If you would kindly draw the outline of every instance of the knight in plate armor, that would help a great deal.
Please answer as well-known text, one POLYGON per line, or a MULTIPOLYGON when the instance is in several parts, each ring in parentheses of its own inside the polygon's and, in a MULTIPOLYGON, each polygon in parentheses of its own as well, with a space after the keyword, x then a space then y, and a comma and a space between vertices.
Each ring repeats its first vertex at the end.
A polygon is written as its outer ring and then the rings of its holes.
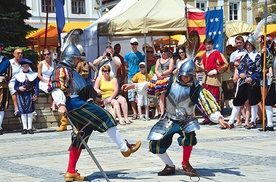
MULTIPOLYGON (((210 118, 210 120, 216 123, 220 123, 224 127, 230 128, 230 126, 224 119, 220 112, 220 108, 213 95, 199 84, 195 76, 196 70, 193 60, 188 60, 182 64, 177 75, 175 76, 171 76, 166 95, 166 112, 152 128, 148 136, 150 151, 160 157, 161 159, 166 165, 162 171, 157 174, 160 176, 175 174, 175 166, 166 152, 172 143, 173 134, 179 134, 178 140, 179 146, 183 146, 183 155, 182 166, 184 171, 191 176, 197 176, 196 170, 190 165, 189 160, 193 146, 197 143, 195 131, 200 129, 200 127, 196 117, 192 116, 196 106, 210 118)), ((135 84, 130 85, 124 84, 121 89, 125 90, 135 88, 135 84)))
MULTIPOLYGON (((89 137, 94 130, 101 132, 101 133, 106 132, 109 136, 119 147, 123 156, 128 157, 133 153, 137 151, 141 145, 140 140, 134 144, 130 144, 126 141, 122 139, 116 125, 117 125, 116 121, 108 111, 95 104, 91 99, 96 96, 96 93, 91 85, 87 85, 83 78, 75 69, 77 65, 81 60, 81 55, 76 45, 79 36, 83 31, 79 29, 73 29, 67 39, 69 42, 64 44, 66 46, 61 55, 62 60, 53 72, 53 73, 49 81, 49 88, 52 92, 52 96, 54 101, 58 107, 58 112, 63 115, 67 115, 77 129, 79 134, 81 132, 83 138, 87 142, 89 137)), ((76 164, 83 148, 86 148, 81 143, 80 138, 72 136, 72 145, 69 150, 69 159, 67 171, 64 176, 65 181, 82 181, 86 179, 86 177, 80 175, 76 170, 76 164)))
POLYGON ((34 134, 33 129, 32 131, 33 113, 35 110, 34 103, 37 99, 39 92, 39 87, 38 82, 39 84, 38 73, 34 72, 29 69, 32 64, 32 62, 26 58, 22 58, 19 62, 22 68, 22 71, 15 75, 15 79, 14 90, 16 90, 18 94, 17 98, 18 108, 21 114, 21 119, 23 126, 22 134, 34 134))

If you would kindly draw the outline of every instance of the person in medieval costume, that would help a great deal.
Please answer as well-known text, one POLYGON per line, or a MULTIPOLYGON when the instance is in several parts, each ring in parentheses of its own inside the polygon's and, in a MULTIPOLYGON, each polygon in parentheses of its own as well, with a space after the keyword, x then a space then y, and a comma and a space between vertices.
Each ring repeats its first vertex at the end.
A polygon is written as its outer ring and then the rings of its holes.
POLYGON ((2 43, 0 43, 0 135, 3 135, 3 131, 2 124, 4 117, 4 111, 8 108, 9 104, 9 90, 8 83, 12 76, 12 68, 11 66, 8 58, 2 55, 1 55, 3 48, 4 47, 2 43))
MULTIPOLYGON (((224 127, 231 127, 224 119, 220 112, 220 108, 213 95, 199 84, 195 77, 196 69, 193 61, 189 60, 182 65, 176 77, 171 77, 168 89, 166 93, 166 113, 161 118, 153 127, 150 132, 148 138, 150 140, 149 147, 151 152, 158 155, 166 165, 162 171, 157 174, 160 176, 171 175, 175 174, 175 166, 166 152, 172 143, 173 135, 177 133, 180 135, 178 139, 179 145, 183 147, 183 155, 182 166, 184 171, 191 176, 198 176, 194 168, 190 165, 189 160, 193 146, 197 143, 195 131, 196 130, 200 129, 199 124, 196 117, 192 117, 196 104, 201 111, 208 115, 210 120, 216 123, 220 123, 224 127)), ((135 84, 129 85, 124 84, 121 89, 127 90, 131 88, 135 88, 135 84)))
MULTIPOLYGON (((66 116, 62 116, 60 120, 60 125, 57 129, 56 131, 59 132, 66 131, 67 129, 68 120, 67 120, 66 116)), ((56 52, 55 59, 53 60, 57 66, 60 62, 61 60, 61 48, 59 45, 56 49, 56 52)))
POLYGON ((262 72, 261 63, 261 56, 258 52, 255 47, 255 41, 253 36, 249 36, 245 43, 247 52, 240 54, 242 55, 235 60, 234 65, 236 68, 235 73, 233 79, 238 78, 235 97, 233 100, 233 108, 228 122, 231 126, 231 128, 234 128, 234 122, 237 115, 242 105, 245 104, 246 100, 249 100, 249 104, 251 107, 251 122, 244 127, 247 129, 252 129, 256 128, 256 119, 258 108, 258 104, 261 100, 261 96, 260 81, 262 72))
POLYGON ((17 92, 18 94, 17 98, 18 108, 21 114, 21 119, 23 126, 23 128, 21 134, 34 134, 33 129, 32 131, 33 113, 35 110, 35 103, 34 103, 37 99, 39 92, 39 81, 38 74, 34 72, 29 69, 30 67, 33 63, 29 60, 25 58, 22 58, 19 62, 22 68, 22 72, 19 73, 15 75, 15 83, 14 88, 17 92))
MULTIPOLYGON (((171 175, 175 174, 175 166, 166 151, 172 143, 173 135, 177 133, 179 134, 178 141, 179 145, 183 147, 183 156, 182 165, 184 172, 191 176, 198 176, 196 170, 190 165, 189 161, 193 146, 197 143, 195 131, 200 129, 200 127, 196 117, 193 116, 194 111, 196 106, 209 117, 212 122, 219 123, 224 127, 230 128, 230 126, 224 119, 220 112, 220 108, 213 95, 207 90, 200 85, 196 78, 196 67, 190 55, 190 59, 182 64, 176 76, 171 76, 166 93, 166 113, 162 115, 158 122, 153 126, 148 136, 150 152, 157 155, 166 165, 164 169, 157 174, 161 176, 171 175)), ((122 86, 123 91, 133 88, 137 88, 136 84, 128 85, 126 84, 122 86)))
MULTIPOLYGON (((204 44, 206 48, 206 52, 203 55, 202 60, 200 66, 196 67, 201 71, 204 72, 203 81, 202 86, 211 92, 216 99, 218 103, 220 103, 220 99, 221 75, 223 73, 227 70, 228 66, 228 63, 223 54, 219 52, 220 51, 214 49, 214 41, 213 39, 209 37, 204 40, 204 44)), ((207 117, 201 124, 207 124, 211 125, 216 123, 209 122, 211 121, 207 117)))
MULTIPOLYGON (((52 91, 53 100, 59 108, 58 107, 58 112, 63 115, 67 115, 79 132, 83 133, 82 137, 87 142, 89 137, 94 130, 101 132, 101 133, 106 132, 109 136, 119 147, 123 156, 128 157, 133 153, 137 151, 141 145, 141 141, 139 141, 134 144, 129 144, 127 140, 123 140, 116 126, 117 124, 115 118, 106 110, 91 101, 91 97, 95 97, 96 93, 91 85, 87 85, 82 76, 74 69, 81 60, 81 54, 75 44, 77 44, 69 39, 69 43, 64 44, 65 48, 61 57, 62 61, 53 72, 49 82, 49 87, 52 91)), ((80 175, 76 170, 76 165, 82 150, 85 146, 81 142, 80 138, 72 137, 72 143, 69 152, 69 159, 67 171, 64 176, 64 181, 81 181, 86 179, 86 177, 80 175)), ((72 35, 81 34, 83 30, 75 29, 71 33, 72 35)), ((72 38, 71 40, 76 40, 76 38, 72 38)))
POLYGON ((266 67, 267 65, 267 70, 270 70, 268 74, 269 74, 269 79, 270 83, 267 94, 265 100, 265 105, 267 120, 266 126, 264 129, 264 131, 276 131, 274 130, 273 121, 273 107, 276 103, 276 96, 275 98, 276 90, 276 77, 275 79, 276 71, 276 37, 272 42, 268 50, 264 47, 262 52, 267 51, 267 62, 266 67))

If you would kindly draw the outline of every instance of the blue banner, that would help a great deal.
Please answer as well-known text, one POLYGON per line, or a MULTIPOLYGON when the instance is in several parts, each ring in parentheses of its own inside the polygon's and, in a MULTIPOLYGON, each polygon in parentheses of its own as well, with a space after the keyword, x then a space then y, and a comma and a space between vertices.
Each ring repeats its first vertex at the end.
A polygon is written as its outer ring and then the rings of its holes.
POLYGON ((63 0, 56 0, 56 20, 58 32, 58 36, 60 44, 61 46, 61 34, 64 27, 65 23, 64 8, 63 7, 65 3, 65 1, 63 0))
POLYGON ((214 41, 214 49, 218 50, 221 52, 223 52, 223 23, 224 25, 223 18, 223 11, 222 9, 218 10, 214 9, 215 10, 211 10, 207 9, 209 10, 205 12, 206 28, 206 38, 212 38, 214 41))

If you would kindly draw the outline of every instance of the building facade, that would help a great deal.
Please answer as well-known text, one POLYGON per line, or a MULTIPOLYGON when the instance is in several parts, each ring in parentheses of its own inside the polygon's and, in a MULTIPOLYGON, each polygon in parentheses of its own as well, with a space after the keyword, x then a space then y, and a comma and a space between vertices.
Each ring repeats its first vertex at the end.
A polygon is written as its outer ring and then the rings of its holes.
MULTIPOLYGON (((65 0, 64 10, 65 18, 65 22, 94 22, 100 17, 107 11, 117 4, 120 0, 65 0)), ((48 16, 48 23, 56 22, 56 11, 55 4, 56 0, 22 0, 23 3, 27 5, 31 9, 28 11, 32 16, 25 22, 36 28, 40 28, 45 26, 46 22, 47 12, 47 3, 49 3, 48 16)))
POLYGON ((262 1, 254 0, 188 0, 184 2, 186 2, 191 5, 204 11, 205 11, 209 8, 211 10, 213 10, 216 6, 217 10, 218 8, 222 8, 224 12, 224 15, 225 21, 237 20, 241 20, 246 22, 251 25, 256 24, 255 18, 259 16, 259 14, 258 9, 263 0, 262 1))

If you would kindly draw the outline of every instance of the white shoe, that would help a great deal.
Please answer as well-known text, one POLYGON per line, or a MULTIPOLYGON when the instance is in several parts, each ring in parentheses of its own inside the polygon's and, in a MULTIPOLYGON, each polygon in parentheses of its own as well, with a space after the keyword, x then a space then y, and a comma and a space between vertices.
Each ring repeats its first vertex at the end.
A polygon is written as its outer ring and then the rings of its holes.
POLYGON ((35 110, 33 113, 33 116, 37 116, 37 112, 35 110))
POLYGON ((147 119, 145 119, 143 114, 139 116, 139 119, 145 121, 147 119))

